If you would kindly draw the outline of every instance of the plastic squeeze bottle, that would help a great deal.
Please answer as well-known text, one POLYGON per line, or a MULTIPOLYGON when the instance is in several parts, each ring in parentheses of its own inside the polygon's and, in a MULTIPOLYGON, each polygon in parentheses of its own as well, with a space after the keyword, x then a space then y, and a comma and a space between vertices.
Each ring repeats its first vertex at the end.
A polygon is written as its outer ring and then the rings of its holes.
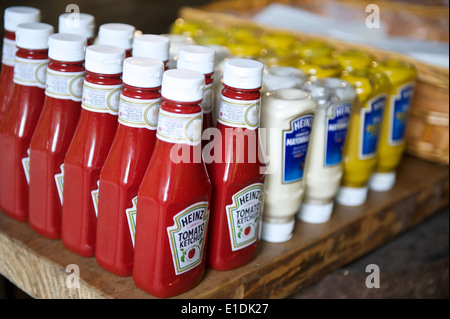
POLYGON ((125 51, 118 47, 102 45, 92 45, 86 48, 85 64, 86 72, 83 86, 81 114, 72 140, 66 154, 64 164, 64 183, 62 221, 62 242, 70 250, 82 256, 90 257, 95 255, 96 226, 98 202, 98 184, 101 170, 109 151, 116 131, 119 105, 119 98, 123 83, 121 78, 125 51))
POLYGON ((343 173, 342 160, 351 113, 356 94, 351 84, 338 78, 325 78, 310 82, 306 82, 302 87, 305 91, 309 92, 318 105, 314 125, 312 130, 310 152, 306 166, 306 185, 305 194, 297 218, 308 223, 324 223, 330 219, 334 205, 334 199, 339 189, 343 173))
POLYGON ((83 36, 87 39, 87 45, 91 45, 94 43, 95 35, 95 18, 93 15, 85 13, 78 13, 75 15, 72 13, 64 13, 59 16, 58 29, 58 33, 64 33, 75 34, 83 36))
POLYGON ((16 51, 17 51, 15 40, 16 39, 15 32, 19 24, 26 23, 39 22, 40 18, 40 10, 35 8, 22 6, 15 6, 4 9, 4 25, 5 33, 3 41, 2 56, 2 62, 0 77, 0 123, 5 113, 7 108, 13 85, 14 64, 16 51))
POLYGON ((343 173, 341 185, 336 197, 336 200, 339 204, 347 206, 358 206, 363 204, 366 200, 368 192, 368 183, 371 176, 376 167, 378 143, 383 119, 385 106, 387 101, 390 84, 386 76, 372 69, 365 70, 354 70, 350 72, 344 72, 342 79, 353 85, 357 95, 353 108, 347 135, 347 140, 344 151, 343 160, 343 173))
POLYGON ((48 61, 48 38, 53 32, 53 28, 50 24, 38 23, 25 23, 18 26, 16 32, 16 44, 18 48, 14 66, 14 83, 6 112, 0 126, 0 206, 4 213, 17 220, 24 221, 28 220, 28 200, 29 158, 28 148, 42 109, 45 97, 45 84, 48 61))
POLYGON ((132 46, 132 53, 133 57, 140 57, 151 58, 159 60, 164 63, 165 70, 169 69, 168 68, 169 56, 169 49, 170 43, 169 38, 161 35, 148 34, 144 34, 138 36, 134 38, 132 46))
POLYGON ((42 112, 30 143, 30 174, 29 197, 29 223, 33 230, 46 237, 55 239, 60 237, 61 227, 62 198, 64 183, 64 158, 76 128, 81 108, 81 101, 84 76, 84 63, 86 43, 86 38, 82 35, 57 33, 50 36, 49 41, 49 56, 50 62, 47 69, 45 96, 42 112))
POLYGON ((307 77, 305 73, 301 70, 297 68, 286 66, 273 66, 268 68, 264 71, 263 78, 263 84, 261 90, 262 94, 276 90, 280 89, 293 88, 299 88, 307 81, 307 77))
MULTIPOLYGON (((208 265, 217 270, 226 270, 236 268, 246 264, 256 257, 260 243, 260 232, 264 187, 265 167, 258 131, 260 119, 260 88, 262 84, 263 64, 254 60, 237 58, 226 60, 224 67, 223 86, 217 128, 220 135, 213 140, 214 155, 208 169, 212 181, 214 192, 211 213, 211 235, 208 242, 208 265)), ((205 154, 208 154, 208 144, 204 147, 205 154)))
POLYGON ((191 45, 180 48, 178 55, 177 68, 181 69, 197 71, 203 73, 205 77, 205 86, 203 94, 202 102, 201 102, 203 114, 203 130, 214 127, 214 92, 213 87, 214 83, 213 76, 215 63, 214 65, 215 52, 213 49, 203 46, 195 45, 191 45))
POLYGON ((98 45, 107 45, 116 46, 121 48, 125 50, 126 55, 125 57, 127 58, 132 56, 132 47, 135 27, 131 25, 122 23, 109 23, 100 25, 98 35, 98 45))
POLYGON ((164 65, 162 61, 149 58, 131 57, 125 59, 122 78, 124 87, 120 96, 118 126, 113 142, 100 174, 98 211, 96 243, 96 260, 101 267, 119 276, 130 276, 132 272, 136 218, 136 207, 138 190, 151 157, 156 139, 156 131, 161 98, 160 89, 164 65))
POLYGON ((391 84, 391 88, 381 128, 379 144, 378 145, 378 159, 376 168, 370 179, 369 184, 370 189, 374 191, 388 191, 395 185, 397 168, 400 163, 405 147, 405 142, 404 138, 408 115, 413 97, 415 81, 416 81, 417 71, 414 66, 406 62, 391 59, 379 62, 375 69, 386 74, 389 79, 391 84))
POLYGON ((158 122, 157 139, 153 154, 138 192, 138 198, 133 278, 137 287, 157 297, 170 297, 184 292, 192 288, 202 280, 205 269, 205 252, 211 197, 211 184, 201 155, 202 113, 200 103, 203 95, 204 75, 199 72, 175 69, 166 71, 163 76, 161 91, 162 99, 158 122))
POLYGON ((308 92, 295 88, 287 88, 272 91, 262 97, 261 128, 266 130, 265 154, 269 156, 268 174, 266 176, 266 189, 264 197, 264 215, 262 225, 262 239, 271 242, 284 242, 291 238, 295 223, 295 216, 300 206, 305 190, 305 168, 310 152, 310 139, 317 105, 308 92))

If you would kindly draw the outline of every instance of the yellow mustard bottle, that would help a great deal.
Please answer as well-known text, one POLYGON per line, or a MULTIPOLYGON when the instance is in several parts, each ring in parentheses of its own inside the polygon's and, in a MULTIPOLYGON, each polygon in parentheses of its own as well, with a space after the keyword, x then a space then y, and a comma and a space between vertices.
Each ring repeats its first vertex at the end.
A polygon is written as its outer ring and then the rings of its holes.
POLYGON ((300 40, 289 32, 281 31, 270 31, 272 32, 267 32, 262 35, 262 41, 267 51, 263 58, 263 63, 268 67, 282 66, 286 66, 291 67, 296 66, 300 58, 298 52, 294 49, 300 42, 300 40))
POLYGON ((323 56, 330 56, 335 49, 334 47, 325 42, 318 40, 309 40, 302 42, 298 43, 295 47, 295 51, 304 59, 312 57, 323 56))
POLYGON ((346 49, 348 50, 337 51, 333 51, 332 55, 339 63, 344 70, 351 71, 355 69, 360 70, 368 69, 375 60, 374 56, 367 52, 359 50, 353 49, 346 49))
POLYGON ((375 68, 381 72, 385 73, 389 79, 391 84, 391 89, 385 111, 385 115, 383 120, 378 147, 378 160, 376 169, 371 178, 369 184, 369 188, 374 191, 388 191, 394 187, 396 180, 396 172, 397 168, 400 163, 405 147, 404 135, 409 111, 413 97, 414 87, 417 75, 417 70, 412 64, 394 59, 387 59, 376 64, 375 68))
POLYGON ((376 166, 377 160, 377 152, 379 136, 385 108, 390 88, 389 79, 382 73, 377 72, 372 68, 364 70, 356 70, 343 72, 342 79, 347 81, 353 85, 357 95, 351 115, 343 158, 343 175, 341 185, 335 200, 340 204, 347 206, 358 206, 363 204, 366 200, 368 192, 368 182, 376 166))
POLYGON ((339 77, 340 73, 342 72, 342 68, 338 61, 330 56, 315 56, 305 59, 301 59, 298 65, 298 69, 299 68, 308 75, 310 80, 315 80, 321 78, 335 77, 339 77))

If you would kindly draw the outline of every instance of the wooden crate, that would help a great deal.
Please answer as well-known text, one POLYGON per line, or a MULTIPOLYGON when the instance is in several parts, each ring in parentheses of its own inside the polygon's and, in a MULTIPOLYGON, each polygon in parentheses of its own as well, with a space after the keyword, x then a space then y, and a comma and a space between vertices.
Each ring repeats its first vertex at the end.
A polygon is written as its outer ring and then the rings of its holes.
MULTIPOLYGON (((404 60, 415 65, 418 70, 418 79, 416 85, 414 98, 412 103, 409 122, 405 132, 406 149, 408 153, 430 161, 449 164, 449 69, 426 63, 400 53, 386 51, 364 44, 346 42, 322 35, 313 35, 291 30, 289 32, 301 39, 316 39, 324 41, 334 46, 337 50, 354 49, 370 52, 378 60, 389 58, 404 60)), ((248 19, 253 14, 269 3, 274 2, 281 2, 289 4, 305 3, 310 5, 312 1, 298 0, 285 1, 261 0, 248 1, 226 0, 217 2, 200 9, 188 7, 182 8, 179 12, 179 17, 187 20, 210 21, 219 28, 227 28, 234 25, 253 25, 269 31, 279 29, 258 24, 248 19)), ((422 6, 415 4, 404 5, 382 1, 383 6, 393 13, 400 10, 408 11, 417 16, 439 19, 439 21, 447 19, 447 29, 448 27, 448 7, 445 11, 442 6, 422 6)), ((350 6, 364 6, 367 1, 357 2, 350 0, 342 2, 350 6)))

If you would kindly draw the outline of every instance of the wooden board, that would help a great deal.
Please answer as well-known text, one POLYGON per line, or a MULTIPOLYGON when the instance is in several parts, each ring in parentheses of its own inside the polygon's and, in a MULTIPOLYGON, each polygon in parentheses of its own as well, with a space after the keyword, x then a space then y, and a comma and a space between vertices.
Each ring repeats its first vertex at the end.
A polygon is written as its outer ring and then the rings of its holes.
MULTIPOLYGON (((449 204, 449 173, 448 166, 428 162, 406 155, 398 171, 398 182, 393 190, 383 193, 370 192, 367 202, 363 206, 352 208, 336 205, 332 219, 327 224, 313 225, 297 222, 293 238, 287 242, 277 244, 263 242, 260 252, 256 259, 247 265, 231 271, 221 272, 208 269, 202 282, 192 290, 176 297, 189 299, 194 298, 281 298, 289 296, 333 271, 392 239, 399 234, 418 224, 438 210, 449 204)), ((19 223, 0 213, 0 273, 34 298, 154 298, 135 286, 131 277, 118 277, 103 270, 96 263, 95 258, 80 257, 64 248, 60 240, 49 240, 33 232, 27 223, 19 223), (72 264, 78 265, 80 273, 80 288, 67 288, 66 283, 73 273, 65 268, 72 264)))

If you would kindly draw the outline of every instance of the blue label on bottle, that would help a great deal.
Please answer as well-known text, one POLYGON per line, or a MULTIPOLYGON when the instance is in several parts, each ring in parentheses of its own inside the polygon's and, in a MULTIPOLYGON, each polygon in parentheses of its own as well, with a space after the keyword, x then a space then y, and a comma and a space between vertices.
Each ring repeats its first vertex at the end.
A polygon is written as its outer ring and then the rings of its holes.
POLYGON ((386 104, 387 98, 386 94, 380 94, 368 102, 368 106, 361 109, 361 116, 362 120, 361 127, 362 131, 360 135, 360 147, 361 145, 360 153, 360 157, 364 159, 369 158, 375 155, 377 150, 378 143, 384 109, 386 104))
POLYGON ((332 110, 332 114, 327 120, 326 142, 325 155, 325 166, 329 166, 333 165, 340 164, 342 160, 345 142, 347 134, 348 125, 350 120, 352 104, 351 102, 346 102, 335 106, 332 110))
POLYGON ((411 104, 413 93, 413 84, 409 83, 399 88, 397 95, 393 96, 392 99, 390 118, 390 132, 391 132, 389 141, 391 145, 397 145, 403 142, 404 138, 407 117, 411 104))
POLYGON ((303 177, 307 154, 310 139, 310 135, 314 117, 313 114, 303 115, 290 122, 290 131, 284 131, 283 138, 283 183, 289 183, 301 180, 303 177))

